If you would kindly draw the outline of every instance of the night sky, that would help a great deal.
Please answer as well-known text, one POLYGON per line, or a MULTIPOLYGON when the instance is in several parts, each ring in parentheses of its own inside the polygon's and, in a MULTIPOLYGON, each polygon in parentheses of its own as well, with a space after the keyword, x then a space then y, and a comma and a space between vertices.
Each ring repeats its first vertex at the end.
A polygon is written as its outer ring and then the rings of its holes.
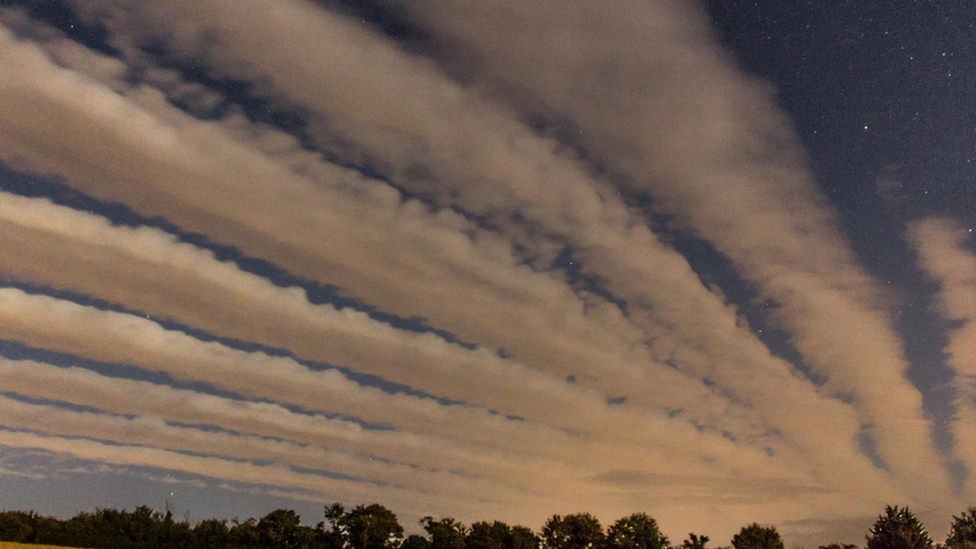
POLYGON ((648 512, 674 541, 693 531, 724 545, 745 523, 773 524, 792 545, 859 543, 884 504, 910 505, 940 542, 951 517, 976 502, 976 112, 976 4, 965 1, 770 2, 647 0, 560 3, 513 0, 0 0, 0 507, 65 517, 97 507, 167 506, 190 520, 259 516, 280 507, 296 509, 310 525, 322 521, 322 504, 380 502, 395 511, 410 532, 425 514, 539 526, 551 515, 590 511, 607 524, 634 511, 648 512))

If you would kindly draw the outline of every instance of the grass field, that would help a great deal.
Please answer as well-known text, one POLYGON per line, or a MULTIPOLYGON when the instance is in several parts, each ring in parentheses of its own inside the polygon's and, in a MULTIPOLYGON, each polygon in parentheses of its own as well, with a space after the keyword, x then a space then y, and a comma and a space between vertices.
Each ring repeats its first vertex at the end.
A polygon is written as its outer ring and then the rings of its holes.
POLYGON ((72 548, 66 548, 58 546, 48 545, 42 545, 28 544, 12 542, 0 542, 0 549, 74 549, 72 548))

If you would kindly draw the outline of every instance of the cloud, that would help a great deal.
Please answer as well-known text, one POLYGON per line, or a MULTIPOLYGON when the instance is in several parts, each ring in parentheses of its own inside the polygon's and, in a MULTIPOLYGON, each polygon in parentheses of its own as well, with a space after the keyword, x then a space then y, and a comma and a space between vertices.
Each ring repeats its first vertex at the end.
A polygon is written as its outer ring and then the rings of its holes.
POLYGON ((28 471, 9 469, 4 467, 0 467, 0 476, 18 477, 27 478, 35 480, 39 480, 47 478, 47 475, 42 473, 26 472, 28 471))
POLYGON ((640 486, 646 489, 665 487, 688 494, 701 493, 702 501, 730 499, 742 499, 740 501, 763 502, 828 493, 823 487, 807 484, 800 484, 790 479, 758 478, 733 479, 729 478, 713 478, 685 475, 666 475, 637 471, 613 471, 593 478, 594 481, 614 486, 640 486))
POLYGON ((355 481, 382 486, 397 486, 419 492, 455 497, 470 491, 514 501, 521 497, 532 497, 531 492, 521 492, 506 484, 472 475, 461 475, 445 470, 432 470, 379 460, 364 455, 254 436, 209 431, 188 427, 171 425, 156 418, 143 416, 131 418, 99 413, 70 411, 51 406, 23 403, 0 395, 0 409, 4 413, 6 427, 74 438, 85 438, 134 445, 255 462, 274 462, 310 470, 323 471, 355 481))
MULTIPOLYGON (((277 288, 262 279, 217 262, 210 255, 154 230, 111 227, 104 220, 38 200, 0 194, 0 218, 7 222, 5 245, 15 245, 19 228, 41 229, 46 239, 23 238, 33 252, 30 256, 8 248, 11 257, 24 258, 21 276, 56 284, 67 283, 74 289, 116 299, 157 315, 201 326, 222 335, 291 349, 312 358, 376 374, 445 396, 485 403, 502 411, 586 431, 639 440, 653 439, 664 425, 653 416, 606 405, 599 396, 558 379, 548 379, 491 354, 451 345, 431 334, 416 334, 394 329, 358 313, 310 305, 298 290, 277 288), (95 286, 76 286, 85 278, 89 263, 75 264, 68 281, 37 271, 43 256, 58 257, 50 272, 64 273, 63 264, 74 254, 89 258, 94 252, 102 255, 93 274, 95 286), (136 274, 136 287, 170 285, 174 290, 155 294, 118 292, 136 274), (241 308, 252 312, 246 325, 224 325, 241 308), (109 265, 115 274, 107 287, 97 267, 109 265), (67 239, 62 246, 46 247, 56 233, 67 239), (149 263, 125 268, 131 254, 149 263), (159 257, 178 269, 160 271, 159 257), (313 341, 299 336, 309 332, 323 334, 313 341), (166 295, 181 295, 181 300, 165 300, 166 295), (446 386, 449 375, 458 379, 446 386)), ((204 381, 225 389, 316 409, 324 403, 329 411, 347 413, 364 419, 437 430, 464 418, 482 417, 464 428, 451 427, 456 437, 496 437, 503 418, 486 416, 483 411, 454 407, 459 417, 448 416, 435 401, 358 388, 335 371, 314 374, 292 360, 236 351, 215 343, 204 343, 133 315, 108 312, 6 288, 0 331, 5 337, 102 361, 132 363, 181 378, 204 381), (401 402, 396 413, 384 403, 401 402)), ((17 259, 3 267, 17 273, 17 259)))
MULTIPOLYGON (((953 387, 955 391, 954 404, 956 411, 950 425, 954 440, 953 454, 964 462, 968 471, 976 470, 976 373, 976 254, 970 244, 971 232, 952 220, 941 218, 927 218, 912 223, 909 227, 907 238, 917 254, 921 268, 938 285, 937 302, 938 312, 954 326, 948 330, 948 339, 945 351, 948 356, 947 365, 954 370, 953 387)), ((965 485, 967 497, 972 498, 976 493, 976 481, 968 474, 965 485)))
MULTIPOLYGON (((567 231, 575 246, 601 264, 611 265, 610 270, 600 271, 627 300, 634 312, 629 317, 639 323, 639 338, 655 340, 654 351, 662 361, 673 359, 682 369, 718 383, 738 398, 758 407, 763 418, 804 448, 804 454, 814 453, 821 464, 829 462, 834 465, 856 463, 861 472, 839 475, 836 483, 858 482, 873 475, 867 459, 859 454, 853 440, 861 425, 839 403, 820 400, 813 386, 792 376, 789 365, 771 358, 765 348, 737 323, 735 314, 699 284, 697 276, 679 255, 661 246, 647 228, 640 225, 614 196, 602 196, 590 186, 593 182, 574 165, 552 154, 552 145, 538 139, 517 123, 496 122, 497 113, 471 108, 463 100, 452 118, 462 116, 472 124, 484 124, 488 136, 498 139, 514 132, 519 140, 548 163, 556 182, 566 181, 572 199, 551 204, 540 199, 550 193, 522 173, 498 173, 493 180, 506 184, 511 192, 531 192, 532 207, 524 211, 555 230, 567 231), (820 409, 822 414, 835 416, 832 433, 821 428, 825 424, 808 413, 795 413, 806 408, 820 409), (760 365, 763 369, 753 377, 741 377, 742 370, 760 365), (741 368, 726 364, 716 368, 719 362, 739 361, 741 368), (568 225, 560 220, 568 216, 577 220, 568 225), (771 394, 782 395, 780 400, 769 399, 771 394), (806 403, 804 407, 794 406, 798 401, 806 403), (589 210, 578 205, 591 204, 589 210), (778 391, 768 390, 775 384, 778 391)), ((598 378, 572 370, 567 371, 577 379, 613 394, 638 385, 626 376, 635 376, 634 370, 611 371, 603 361, 598 378)), ((539 166, 541 160, 507 147, 502 154, 491 155, 488 142, 487 151, 477 166, 488 171, 510 165, 539 166)), ((562 364, 561 360, 551 356, 551 341, 546 360, 535 350, 519 345, 505 346, 528 364, 562 364)), ((396 77, 413 78, 417 86, 448 86, 435 73, 418 80, 413 65, 410 70, 398 69, 396 77)), ((458 164, 449 145, 459 141, 434 135, 447 151, 437 150, 449 171, 458 164)), ((365 42, 364 50, 400 60, 393 49, 374 40, 365 42)), ((348 31, 342 22, 320 13, 311 18, 330 30, 337 25, 340 33, 348 31)), ((652 361, 642 371, 671 376, 670 369, 652 361)), ((298 91, 297 84, 276 72, 272 78, 285 80, 282 85, 298 91)), ((388 86, 391 77, 377 71, 369 76, 388 86)), ((616 319, 617 333, 634 332, 634 328, 616 319)), ((170 7, 182 16, 194 7, 180 4, 170 7)), ((236 22, 228 32, 243 33, 244 26, 253 22, 236 22)), ((614 308, 603 307, 602 320, 613 319, 614 308)), ((630 403, 653 395, 645 391, 630 396, 630 403)), ((304 266, 288 260, 285 264, 301 272, 304 266)), ((424 124, 411 132, 441 127, 424 124)), ((430 314, 430 309, 414 309, 410 313, 430 314)), ((206 18, 216 17, 214 12, 194 15, 206 18)), ((237 33, 230 42, 241 48, 237 33)), ((462 162, 468 162, 470 155, 458 154, 462 162)), ((453 318, 445 324, 458 329, 453 318)), ((251 34, 262 35, 265 31, 255 29, 251 34)), ((320 98, 311 107, 323 106, 320 98)), ((580 364, 579 356, 567 359, 580 364)), ((656 383, 649 379, 640 385, 656 383)), ((440 97, 436 92, 423 95, 440 97)), ((461 331, 463 337, 475 335, 461 331)), ((152 17, 161 17, 150 9, 152 17)), ((649 403, 660 405, 656 398, 649 403)), ((427 300, 419 306, 429 307, 427 300)), ((447 172, 445 178, 457 173, 447 172)))
POLYGON ((699 7, 671 1, 628 2, 609 10, 596 3, 568 7, 504 1, 487 4, 473 1, 421 3, 410 0, 397 0, 415 21, 447 39, 481 62, 483 70, 468 74, 473 86, 527 118, 538 115, 575 129, 569 144, 610 165, 630 191, 653 195, 657 206, 710 242, 765 296, 782 305, 774 317, 793 334, 792 342, 815 371, 828 375, 828 389, 851 393, 865 423, 874 424, 872 433, 887 464, 913 492, 936 504, 949 492, 948 478, 933 447, 919 392, 904 377, 907 363, 879 289, 859 264, 840 232, 834 212, 814 184, 790 125, 778 109, 769 87, 742 74, 718 46, 699 7), (907 431, 913 440, 926 444, 902 444, 907 431))
MULTIPOLYGON (((560 377, 595 378, 608 395, 617 395, 639 383, 666 384, 700 395, 707 405, 720 405, 700 383, 665 368, 641 369, 634 364, 651 360, 642 345, 643 335, 627 327, 618 310, 591 297, 585 303, 560 281, 519 264, 507 244, 444 210, 431 215, 418 201, 400 202, 400 196, 389 187, 345 170, 331 168, 327 182, 299 177, 265 156, 229 139, 220 129, 196 122, 159 104, 159 98, 148 92, 139 97, 168 112, 163 119, 103 88, 73 77, 68 79, 85 89, 92 102, 77 101, 79 94, 56 95, 69 89, 61 74, 48 67, 52 100, 75 102, 66 118, 81 124, 85 117, 102 116, 100 102, 118 110, 114 116, 99 118, 98 127, 113 119, 118 133, 88 127, 79 131, 80 140, 60 145, 74 152, 46 160, 35 158, 37 170, 72 174, 68 181, 106 199, 121 200, 148 216, 163 214, 188 230, 199 230, 314 279, 329 281, 391 312, 425 317, 468 340, 507 350, 532 367, 545 368, 560 377), (116 150, 128 149, 129 167, 112 162, 91 166, 58 167, 59 159, 100 157, 83 136, 89 131, 103 131, 98 148, 105 147, 113 134, 123 141, 107 147, 116 150), (164 147, 152 153, 125 143, 132 138, 164 147), (136 178, 133 186, 105 185, 107 181, 136 178), (266 211, 261 205, 274 202, 278 213, 266 211), (308 234, 330 235, 328 240, 309 239, 308 234), (165 119, 179 119, 181 126, 170 126, 165 119), (479 236, 473 242, 466 234, 473 230, 479 236), (206 196, 199 196, 199 188, 210 188, 206 196), (249 195, 249 207, 238 198, 249 195), (274 189, 261 182, 276 180, 274 189), (248 229, 256 220, 265 226, 248 229), (188 171, 187 162, 200 168, 188 171), (183 200, 172 202, 182 192, 183 200)), ((23 119, 26 131, 43 131, 36 121, 23 119)), ((721 414, 713 411, 705 421, 715 421, 721 414)), ((44 67, 43 59, 30 58, 44 67)), ((57 135, 64 135, 59 121, 57 135)))
POLYGON ((545 472, 560 474, 564 471, 557 463, 525 457, 517 468, 508 462, 505 453, 484 448, 468 450, 449 440, 389 430, 368 430, 354 422, 313 414, 297 413, 278 404, 238 400, 131 379, 105 376, 77 367, 61 368, 37 362, 3 360, 0 364, 0 377, 10 391, 31 398, 64 402, 118 415, 133 414, 185 425, 211 425, 229 431, 360 453, 365 457, 374 456, 390 461, 497 477, 518 483, 531 477, 518 474, 523 469, 539 476, 545 472))
MULTIPOLYGON (((629 321, 642 331, 659 360, 673 360, 681 369, 712 380, 738 398, 767 410, 762 417, 811 451, 836 456, 841 448, 825 450, 827 438, 810 439, 822 424, 792 425, 812 416, 791 417, 798 399, 816 407, 832 405, 818 402, 814 387, 798 385, 786 364, 771 360, 765 348, 745 331, 718 298, 702 288, 696 275, 679 255, 661 245, 641 221, 603 183, 588 176, 577 164, 555 153, 559 144, 536 136, 492 104, 468 93, 448 78, 373 36, 347 42, 343 38, 354 31, 352 24, 323 12, 308 13, 306 4, 289 3, 276 8, 277 22, 264 27, 265 17, 224 24, 222 3, 198 13, 192 5, 178 2, 143 10, 124 3, 118 15, 120 40, 139 38, 142 32, 189 18, 205 22, 224 40, 208 47, 207 53, 224 61, 216 70, 231 70, 232 75, 258 77, 279 87, 284 98, 331 120, 337 115, 356 119, 349 129, 311 123, 311 133, 326 143, 336 133, 359 145, 370 158, 381 158, 400 183, 466 210, 502 219, 515 214, 569 240, 583 267, 605 280, 611 292, 627 300, 629 321), (272 71, 271 66, 316 67, 290 47, 278 52, 261 51, 247 37, 267 35, 285 17, 303 18, 303 25, 316 28, 303 41, 342 42, 334 56, 382 58, 384 70, 364 71, 343 58, 328 66, 342 76, 319 82, 310 95, 303 71, 272 71), (349 108, 354 89, 343 87, 348 78, 366 80, 376 109, 349 108), (781 404, 769 400, 770 391, 757 386, 772 375, 796 386, 781 404), (434 189, 412 180, 408 172, 420 162, 434 189), (424 90, 407 102, 399 100, 404 81, 409 89, 424 90), (383 137, 391 126, 411 138, 394 140, 383 137), (763 366, 753 379, 741 378, 741 371, 763 366), (477 127, 479 140, 465 139, 461 131, 474 132, 477 127), (376 121, 376 111, 384 113, 383 123, 376 121)), ((899 422, 899 428, 927 431, 917 392, 896 372, 896 386, 919 405, 918 416, 899 422)), ((850 418, 831 423, 848 426, 848 436, 831 435, 830 442, 841 440, 850 453, 859 422, 850 418)), ((174 49, 192 51, 193 34, 181 30, 171 37, 174 49)), ((832 316, 810 329, 830 332, 824 338, 847 336, 833 331, 838 322, 832 316)), ((863 381, 857 386, 879 406, 892 406, 864 387, 872 384, 863 381)), ((889 342, 900 353, 884 325, 874 340, 889 342)), ((516 355, 532 364, 537 359, 516 349, 516 355)), ((834 380, 846 391, 856 381, 834 380)), ((876 421, 873 414, 862 415, 860 423, 876 421)), ((858 310, 844 313, 871 317, 871 312, 858 310)), ((831 297, 815 294, 816 303, 831 301, 831 297)), ((882 372, 887 387, 890 375, 882 372)), ((861 318, 869 327, 874 320, 861 318)), ((927 482, 924 490, 939 483, 927 482)))
POLYGON ((826 545, 832 543, 851 544, 858 545, 864 543, 866 533, 877 518, 877 514, 839 518, 824 519, 814 518, 787 522, 780 526, 780 532, 806 547, 826 545))
POLYGON ((84 18, 105 26, 120 59, 97 54, 13 10, 2 12, 0 38, 0 111, 0 159, 16 170, 58 180, 96 202, 118 203, 199 243, 194 246, 161 229, 125 226, 50 201, 0 193, 0 275, 32 289, 0 288, 0 337, 37 349, 134 367, 127 375, 162 373, 192 390, 37 362, 0 360, 0 380, 19 397, 1 398, 0 444, 60 452, 116 466, 156 467, 243 485, 240 489, 297 498, 376 499, 417 516, 441 513, 467 520, 494 518, 539 524, 548 515, 588 509, 608 518, 647 508, 667 527, 700 532, 702 517, 723 536, 747 521, 842 520, 896 500, 948 506, 953 500, 941 460, 932 447, 918 391, 903 377, 905 362, 881 293, 846 245, 828 203, 817 191, 769 90, 741 75, 718 49, 696 10, 667 1, 551 8, 514 2, 399 3, 437 39, 456 44, 459 57, 420 59, 361 24, 307 2, 71 0, 84 18), (652 194, 656 208, 711 242, 761 294, 779 304, 775 318, 826 385, 819 387, 764 345, 720 292, 706 287, 687 261, 649 228, 646 212, 625 199, 652 194), (301 140, 230 109, 218 121, 208 118, 227 98, 220 84, 202 85, 139 49, 148 43, 209 78, 242 80, 271 107, 303 112, 301 140), (342 297, 378 314, 312 303, 302 288, 280 286, 200 247, 225 246, 307 282, 335 286, 342 297), (867 431, 889 470, 877 469, 857 444, 867 431), (449 337, 376 320, 386 315, 413 318, 449 337), (413 389, 394 393, 356 381, 363 373, 413 389), (561 129, 549 137, 525 122, 540 116, 561 129), (480 60, 461 75, 454 60, 480 60), (338 480, 295 467, 340 472, 338 480), (351 420, 385 424, 386 430, 367 429, 351 420))
POLYGON ((34 433, 0 430, 0 444, 15 448, 36 448, 118 466, 137 466, 179 471, 207 478, 228 480, 255 485, 276 486, 293 490, 312 491, 324 500, 345 498, 367 501, 382 499, 404 508, 430 508, 446 514, 455 509, 468 515, 473 502, 465 499, 449 500, 442 496, 435 497, 392 486, 378 487, 341 479, 334 479, 319 475, 298 472, 281 465, 262 465, 207 456, 200 456, 142 446, 107 444, 90 440, 40 435, 34 433))
MULTIPOLYGON (((514 421, 471 406, 443 405, 434 400, 403 394, 389 394, 379 389, 360 386, 333 369, 316 373, 288 358, 234 350, 217 343, 202 342, 180 332, 162 329, 158 324, 136 316, 109 312, 43 296, 32 296, 15 289, 0 289, 0 336, 60 352, 69 352, 100 361, 131 364, 170 375, 178 380, 198 381, 251 398, 298 406, 306 410, 342 414, 375 423, 386 423, 417 434, 442 436, 479 447, 497 448, 499 440, 504 440, 510 455, 543 456, 553 458, 567 454, 588 463, 608 465, 617 459, 651 461, 652 455, 634 444, 655 440, 674 457, 691 443, 698 451, 723 461, 731 446, 718 435, 702 435, 687 425, 682 436, 679 421, 632 414, 562 382, 544 391, 521 397, 543 402, 564 386, 571 396, 543 407, 563 417, 529 415, 529 421, 514 421), (569 436, 561 430, 570 428, 586 437, 569 436), (614 449, 604 449, 605 441, 614 441, 614 449)), ((516 404, 504 409, 519 412, 516 404)))

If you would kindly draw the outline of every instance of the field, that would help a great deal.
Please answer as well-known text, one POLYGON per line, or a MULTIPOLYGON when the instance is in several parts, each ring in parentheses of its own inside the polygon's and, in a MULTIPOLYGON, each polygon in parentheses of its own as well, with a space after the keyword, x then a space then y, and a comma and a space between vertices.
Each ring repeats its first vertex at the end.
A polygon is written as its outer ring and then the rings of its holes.
POLYGON ((13 542, 0 542, 0 549, 75 549, 73 548, 66 548, 58 546, 48 545, 42 545, 28 544, 13 542))

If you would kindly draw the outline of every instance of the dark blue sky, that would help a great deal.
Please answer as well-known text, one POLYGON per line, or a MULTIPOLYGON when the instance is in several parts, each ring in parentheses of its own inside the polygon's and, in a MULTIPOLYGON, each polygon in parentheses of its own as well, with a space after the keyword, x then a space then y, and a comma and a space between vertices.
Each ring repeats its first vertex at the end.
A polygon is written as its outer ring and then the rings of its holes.
POLYGON ((976 86, 976 5, 967 1, 825 2, 801 1, 759 2, 712 0, 705 3, 722 41, 745 70, 774 84, 780 106, 788 113, 805 148, 819 186, 841 214, 849 238, 867 266, 883 279, 897 285, 896 302, 915 381, 930 390, 927 405, 941 419, 952 413, 942 352, 945 327, 931 310, 934 287, 925 281, 904 238, 905 223, 930 215, 948 213, 968 227, 976 227, 976 114, 971 95, 976 86))

